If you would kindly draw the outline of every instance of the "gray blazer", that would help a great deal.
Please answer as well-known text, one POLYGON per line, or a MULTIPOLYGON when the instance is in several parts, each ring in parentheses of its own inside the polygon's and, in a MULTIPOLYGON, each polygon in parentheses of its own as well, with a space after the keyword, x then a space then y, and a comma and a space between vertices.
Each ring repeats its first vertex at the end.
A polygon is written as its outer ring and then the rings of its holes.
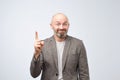
MULTIPOLYGON (((68 36, 67 36, 64 49, 62 63, 63 80, 89 80, 89 72, 87 60, 86 52, 83 42, 81 40, 68 36)), ((52 36, 53 37, 44 40, 45 42, 43 43, 45 43, 42 49, 42 51, 38 59, 36 61, 34 57, 33 58, 31 62, 30 70, 31 74, 34 78, 40 75, 40 74, 42 70, 42 73, 41 80, 58 80, 58 58, 57 54, 56 43, 54 37, 52 36)))

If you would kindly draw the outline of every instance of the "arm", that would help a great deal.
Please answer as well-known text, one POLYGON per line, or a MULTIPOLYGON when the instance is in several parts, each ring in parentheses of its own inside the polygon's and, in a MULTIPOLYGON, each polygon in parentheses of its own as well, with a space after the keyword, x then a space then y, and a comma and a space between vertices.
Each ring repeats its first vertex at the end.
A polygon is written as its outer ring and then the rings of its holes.
POLYGON ((42 49, 43 45, 44 45, 44 41, 39 40, 37 31, 35 34, 35 39, 34 48, 35 50, 33 58, 31 62, 30 70, 31 76, 35 78, 35 77, 39 76, 39 75, 41 72, 42 67, 43 63, 42 49))
POLYGON ((89 75, 89 71, 87 59, 86 51, 83 43, 82 44, 82 45, 80 49, 80 53, 79 57, 80 55, 79 60, 79 76, 80 80, 90 80, 89 75))
POLYGON ((42 52, 39 57, 36 59, 34 55, 33 58, 31 62, 30 70, 31 76, 35 78, 38 77, 41 72, 43 63, 43 61, 42 52))

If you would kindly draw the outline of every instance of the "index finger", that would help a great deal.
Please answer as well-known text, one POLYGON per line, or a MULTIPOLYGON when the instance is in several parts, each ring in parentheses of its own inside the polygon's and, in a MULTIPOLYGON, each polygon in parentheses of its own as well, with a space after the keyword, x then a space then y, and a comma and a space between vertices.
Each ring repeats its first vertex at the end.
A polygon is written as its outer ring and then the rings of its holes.
POLYGON ((36 30, 35 35, 35 40, 39 40, 38 36, 38 32, 36 30))

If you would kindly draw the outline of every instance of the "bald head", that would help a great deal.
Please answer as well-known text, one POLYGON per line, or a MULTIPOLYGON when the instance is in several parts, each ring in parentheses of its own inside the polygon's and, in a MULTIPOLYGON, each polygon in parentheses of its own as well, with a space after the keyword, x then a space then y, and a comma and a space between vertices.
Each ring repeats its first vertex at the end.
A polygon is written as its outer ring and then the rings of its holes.
POLYGON ((54 15, 53 16, 51 22, 51 24, 55 22, 56 21, 67 21, 65 22, 69 23, 69 21, 66 15, 62 13, 58 13, 54 15))
POLYGON ((69 26, 69 24, 67 16, 62 13, 58 13, 56 14, 52 17, 51 24, 50 25, 54 32, 55 39, 58 40, 59 39, 60 40, 64 40, 67 35, 68 30, 69 26))

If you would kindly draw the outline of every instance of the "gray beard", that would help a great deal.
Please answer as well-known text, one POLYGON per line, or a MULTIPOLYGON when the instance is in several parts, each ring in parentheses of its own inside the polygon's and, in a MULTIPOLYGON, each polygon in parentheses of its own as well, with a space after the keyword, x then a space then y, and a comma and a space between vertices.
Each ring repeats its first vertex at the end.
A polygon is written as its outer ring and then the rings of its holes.
POLYGON ((55 34, 58 38, 63 39, 67 36, 67 32, 63 34, 57 33, 55 31, 55 34))

